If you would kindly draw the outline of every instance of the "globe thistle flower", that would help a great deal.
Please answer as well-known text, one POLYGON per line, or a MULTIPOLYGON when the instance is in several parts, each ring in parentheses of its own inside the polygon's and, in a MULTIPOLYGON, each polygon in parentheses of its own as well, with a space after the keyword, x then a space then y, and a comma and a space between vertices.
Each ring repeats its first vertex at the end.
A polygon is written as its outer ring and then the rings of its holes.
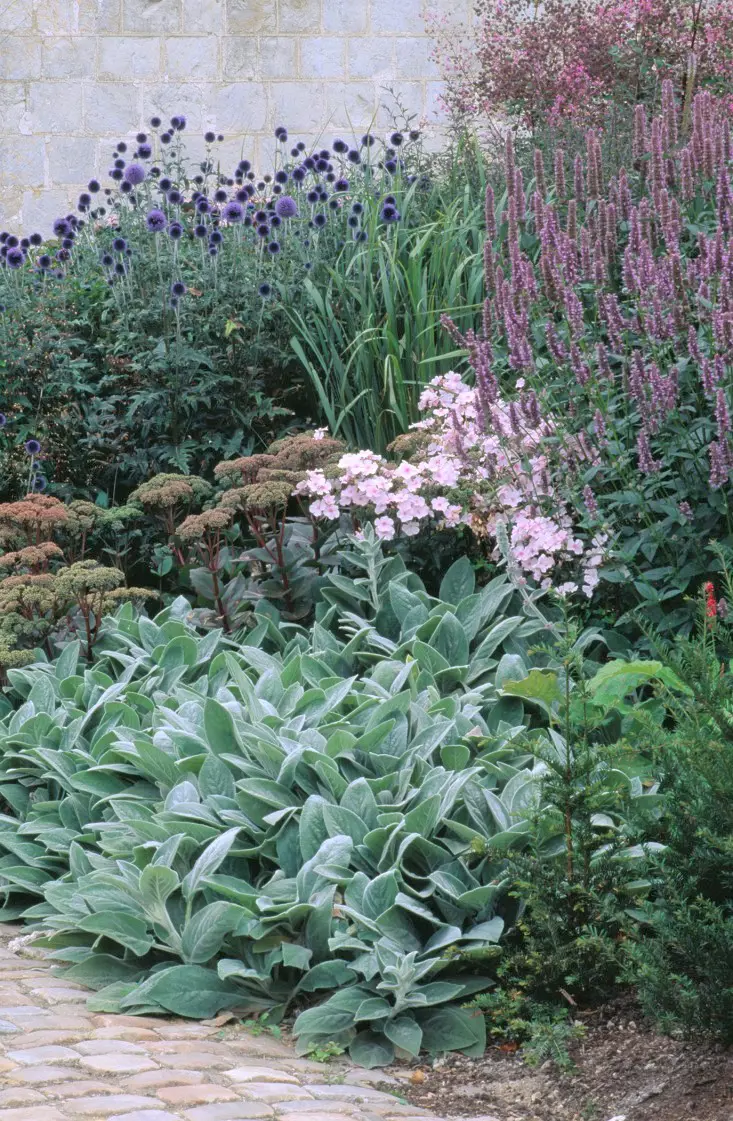
POLYGON ((350 149, 347 155, 347 158, 352 164, 357 165, 361 163, 361 157, 359 153, 356 149, 350 149))
POLYGON ((120 276, 124 276, 127 272, 124 262, 119 261, 114 267, 114 271, 116 275, 120 276))
POLYGON ((354 236, 354 240, 359 242, 363 242, 367 240, 368 235, 365 230, 362 229, 355 232, 354 236))
POLYGON ((404 140, 404 137, 402 133, 398 131, 394 131, 390 136, 390 144, 394 146, 395 148, 401 146, 404 140))
POLYGON ((22 249, 17 247, 8 250, 5 260, 9 268, 13 269, 17 269, 21 268, 25 260, 25 256, 22 249))
POLYGON ((125 239, 121 237, 117 237, 113 240, 112 247, 115 251, 119 253, 124 252, 127 247, 127 243, 125 239))
POLYGON ((20 243, 18 237, 14 235, 9 235, 6 241, 7 248, 13 248, 18 247, 20 243))
POLYGON ((215 191, 214 196, 214 200, 218 203, 225 203, 228 197, 226 190, 220 188, 215 191))
POLYGON ((193 233, 195 237, 199 239, 206 238, 208 233, 207 227, 204 225, 198 225, 194 227, 193 233))
POLYGON ((211 131, 207 131, 204 136, 204 139, 206 143, 210 144, 214 142, 216 138, 215 133, 211 131))
POLYGON ((79 196, 78 202, 78 206, 80 210, 84 211, 90 206, 91 202, 91 195, 87 192, 82 192, 79 196))
POLYGON ((171 127, 177 131, 181 131, 185 129, 187 121, 184 114, 174 115, 170 120, 171 127))
POLYGON ((46 254, 42 254, 38 259, 38 266, 43 270, 49 269, 52 264, 52 259, 50 255, 46 254))
POLYGON ((267 244, 267 250, 270 255, 274 256, 280 253, 281 249, 279 242, 273 241, 267 244))
POLYGON ((120 185, 120 189, 123 194, 127 195, 131 194, 133 190, 133 186, 128 182, 123 180, 120 185))
POLYGON ((34 233, 30 235, 29 241, 31 245, 36 246, 40 246, 43 240, 41 233, 34 233))
POLYGON ((270 284, 266 282, 259 285, 258 291, 260 296, 264 299, 269 298, 272 293, 272 288, 270 284))
POLYGON ((296 167, 292 172, 292 179, 297 183, 301 183, 305 180, 306 176, 306 170, 302 167, 296 167))
POLYGON ((280 227, 282 224, 282 220, 277 214, 273 214, 270 219, 270 227, 271 229, 280 227))
POLYGON ((334 184, 334 191, 339 192, 345 192, 349 190, 350 184, 348 179, 342 177, 336 180, 334 184))
POLYGON ((116 151, 122 153, 127 152, 127 143, 121 140, 116 146, 116 151))
POLYGON ((385 170, 391 174, 395 173, 397 169, 397 162, 393 159, 388 159, 385 163, 385 170))
POLYGON ((172 205, 180 205, 183 201, 183 197, 180 191, 174 187, 167 192, 167 201, 172 205))
POLYGON ((7 417, 4 413, 0 413, 0 428, 4 428, 6 426, 7 422, 7 417))
POLYGON ((146 217, 146 225, 149 232, 156 233, 164 230, 167 224, 167 219, 165 213, 161 210, 157 208, 153 208, 148 213, 146 217))
POLYGON ((420 136, 420 130, 414 129, 409 131, 409 139, 414 142, 418 140, 420 136))
POLYGON ((348 144, 342 139, 338 138, 333 141, 332 147, 334 151, 339 154, 345 154, 348 150, 348 144))
POLYGON ((168 145, 171 141, 172 137, 170 133, 165 132, 160 134, 160 142, 164 145, 168 145))
POLYGON ((137 154, 139 158, 146 159, 150 158, 152 154, 152 148, 150 144, 147 143, 143 143, 139 145, 137 154))
POLYGON ((126 161, 121 158, 116 158, 112 166, 118 169, 124 169, 126 165, 126 161))
POLYGON ((328 169, 328 161, 323 158, 319 158, 316 162, 315 166, 317 171, 322 172, 326 172, 328 169))
POLYGON ((27 454, 31 456, 37 456, 42 451, 40 442, 34 438, 30 438, 24 443, 24 448, 27 454))
POLYGON ((74 242, 72 238, 65 238, 62 242, 62 248, 66 250, 71 250, 74 246, 74 242))
POLYGON ((356 229, 360 227, 360 220, 358 215, 352 213, 347 219, 347 223, 349 227, 356 229))
POLYGON ((283 195, 276 200, 275 207, 275 214, 282 219, 287 219, 297 217, 298 211, 296 201, 291 196, 283 195))
POLYGON ((181 281, 175 281, 171 286, 171 295, 177 298, 181 297, 186 294, 187 290, 186 285, 181 281))
POLYGON ((48 479, 43 475, 39 473, 33 475, 31 486, 32 485, 32 490, 38 493, 45 491, 48 485, 48 479))
POLYGON ((223 234, 217 230, 212 230, 210 237, 210 244, 219 246, 223 241, 223 234))
POLYGON ((168 228, 168 235, 174 240, 178 240, 182 237, 184 232, 183 227, 179 222, 171 222, 168 228))
POLYGON ((313 221, 316 228, 323 228, 327 223, 327 215, 323 213, 319 212, 314 217, 313 221))
POLYGON ((310 170, 314 170, 316 162, 312 156, 307 156, 303 161, 303 166, 310 170))
POLYGON ((243 221, 244 215, 244 209, 241 203, 233 200, 227 203, 223 208, 222 213, 222 218, 226 221, 232 224, 237 224, 243 221))
POLYGON ((351 209, 354 214, 360 215, 364 212, 364 207, 362 203, 356 200, 352 205, 351 209))
POLYGON ((310 271, 312 268, 312 262, 305 262, 304 267, 305 271, 310 271))
POLYGON ((390 223, 399 221, 401 216, 400 213, 394 204, 390 203, 385 203, 383 207, 382 206, 381 216, 384 221, 390 223))
POLYGON ((117 182, 121 181, 123 178, 123 170, 116 168, 112 168, 109 172, 110 178, 117 182))
POLYGON ((208 252, 209 256, 214 257, 218 255, 219 249, 217 245, 208 245, 208 252))
POLYGON ((258 236, 263 239, 269 237, 269 228, 266 224, 262 224, 256 227, 256 231, 258 236))
POLYGON ((321 189, 318 193, 319 201, 323 202, 327 201, 328 197, 329 197, 328 193, 325 189, 321 189))
POLYGON ((287 129, 283 126, 278 126, 275 130, 275 138, 282 142, 286 142, 288 137, 287 129))
POLYGON ((161 118, 157 116, 153 116, 150 120, 150 124, 153 129, 159 128, 161 124, 161 118))
POLYGON ((172 188, 173 184, 170 178, 164 176, 160 178, 158 186, 160 190, 165 193, 172 188))
POLYGON ((114 260, 113 256, 109 253, 104 253, 101 257, 101 264, 105 267, 112 267, 114 264, 114 260))
POLYGON ((370 147, 374 145, 375 141, 375 137, 369 133, 367 133, 362 136, 361 141, 361 145, 364 147, 370 147))
POLYGON ((336 176, 333 171, 329 171, 325 177, 326 181, 330 184, 336 182, 336 176))
POLYGON ((396 199, 394 195, 389 194, 383 197, 383 203, 386 204, 396 205, 396 199))
POLYGON ((70 226, 66 219, 62 218, 54 220, 53 227, 53 232, 59 237, 66 236, 70 229, 70 226))

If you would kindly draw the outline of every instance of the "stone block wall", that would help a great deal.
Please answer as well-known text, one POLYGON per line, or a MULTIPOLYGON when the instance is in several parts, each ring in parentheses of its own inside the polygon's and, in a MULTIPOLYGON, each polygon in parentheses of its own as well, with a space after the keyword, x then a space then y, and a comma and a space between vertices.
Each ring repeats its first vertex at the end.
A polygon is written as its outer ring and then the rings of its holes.
MULTIPOLYGON (((51 220, 71 205, 79 189, 93 175, 106 175, 113 142, 134 135, 152 115, 186 114, 188 149, 196 156, 207 128, 224 134, 223 165, 246 156, 263 169, 271 157, 275 125, 286 124, 292 138, 308 140, 363 130, 368 124, 387 129, 395 102, 387 87, 393 88, 405 109, 423 123, 438 119, 440 87, 432 60, 420 0, 0 0, 0 220, 6 228, 47 231, 51 220)), ((468 18, 472 0, 438 0, 444 11, 468 18)))

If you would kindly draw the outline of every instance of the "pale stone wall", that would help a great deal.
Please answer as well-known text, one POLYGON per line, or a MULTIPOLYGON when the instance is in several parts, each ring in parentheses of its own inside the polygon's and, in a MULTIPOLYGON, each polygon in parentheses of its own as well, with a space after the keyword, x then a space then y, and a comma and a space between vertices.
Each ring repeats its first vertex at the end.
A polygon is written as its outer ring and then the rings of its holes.
MULTIPOLYGON (((386 87, 393 86, 407 110, 425 122, 436 119, 440 92, 423 19, 423 0, 0 0, 0 219, 5 227, 47 230, 49 222, 68 207, 90 176, 106 174, 113 142, 134 135, 153 114, 185 113, 188 121, 187 142, 194 155, 207 127, 225 134, 223 162, 227 167, 246 155, 258 167, 268 162, 275 125, 286 124, 293 139, 313 139, 323 131, 324 140, 366 127, 375 117, 378 128, 390 125, 386 87)), ((440 0, 444 10, 468 16, 471 0, 440 0)))

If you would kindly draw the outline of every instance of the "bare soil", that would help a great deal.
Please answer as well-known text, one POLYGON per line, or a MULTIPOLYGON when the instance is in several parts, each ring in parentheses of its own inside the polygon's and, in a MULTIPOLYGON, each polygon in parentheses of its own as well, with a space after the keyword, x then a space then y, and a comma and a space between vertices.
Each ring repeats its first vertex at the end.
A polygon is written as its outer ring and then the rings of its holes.
POLYGON ((446 1117, 486 1116, 494 1121, 691 1121, 733 1121, 733 1049, 714 1044, 673 1039, 656 1033, 633 1006, 625 1002, 576 1017, 587 1028, 584 1038, 570 1047, 576 1069, 572 1074, 561 1073, 549 1062, 538 1069, 529 1068, 520 1056, 492 1046, 480 1060, 453 1054, 432 1066, 424 1064, 394 1068, 388 1072, 399 1079, 407 1100, 446 1117))

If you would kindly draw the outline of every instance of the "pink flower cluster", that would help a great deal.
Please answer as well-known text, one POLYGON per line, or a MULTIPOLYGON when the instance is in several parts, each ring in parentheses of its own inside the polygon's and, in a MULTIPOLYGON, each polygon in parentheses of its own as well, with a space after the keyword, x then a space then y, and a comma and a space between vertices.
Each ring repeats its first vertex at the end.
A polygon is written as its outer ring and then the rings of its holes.
MULTIPOLYGON (((313 518, 335 520, 347 512, 356 522, 365 517, 373 519, 377 536, 389 542, 399 535, 414 537, 426 526, 442 529, 465 526, 480 538, 492 541, 491 549, 495 556, 498 525, 503 526, 515 566, 545 588, 555 584, 564 594, 582 589, 588 597, 596 586, 606 538, 601 533, 586 544, 575 530, 570 512, 559 499, 552 481, 554 473, 546 439, 557 432, 551 419, 539 416, 535 395, 523 393, 520 378, 518 399, 507 402, 497 397, 491 404, 480 398, 479 391, 466 385, 455 372, 434 379, 421 395, 420 407, 425 417, 412 427, 419 450, 401 462, 393 461, 368 450, 344 454, 338 461, 338 473, 329 478, 322 470, 311 470, 296 488, 296 495, 310 499, 309 513, 313 518)), ((592 454, 586 449, 572 448, 575 459, 592 454)))

